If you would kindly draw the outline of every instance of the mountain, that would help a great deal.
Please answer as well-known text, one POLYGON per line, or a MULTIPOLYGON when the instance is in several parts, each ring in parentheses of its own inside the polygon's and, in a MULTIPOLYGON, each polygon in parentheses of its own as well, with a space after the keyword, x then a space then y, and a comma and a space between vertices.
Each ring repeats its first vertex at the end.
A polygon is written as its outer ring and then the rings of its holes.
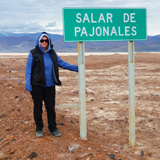
MULTIPOLYGON (((0 32, 0 52, 28 52, 33 48, 34 48, 39 33, 16 33, 0 32)), ((126 41, 102 41, 98 42, 85 42, 85 51, 88 52, 127 52, 128 50, 128 42, 126 41)), ((160 35, 155 35, 157 36, 148 36, 146 41, 135 41, 135 51, 138 52, 160 52, 160 35)), ((77 52, 77 42, 64 42, 63 37, 63 35, 51 34, 50 35, 50 36, 54 45, 54 49, 58 52, 77 52)))

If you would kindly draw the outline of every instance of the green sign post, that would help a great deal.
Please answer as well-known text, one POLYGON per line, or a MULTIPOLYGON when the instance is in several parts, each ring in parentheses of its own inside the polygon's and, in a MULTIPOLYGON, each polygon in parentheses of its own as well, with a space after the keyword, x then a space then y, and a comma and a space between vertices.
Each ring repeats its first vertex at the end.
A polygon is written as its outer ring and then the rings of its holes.
POLYGON ((130 41, 141 40, 145 40, 147 39, 146 28, 146 9, 136 9, 132 8, 126 9, 127 8, 120 9, 112 8, 114 9, 106 8, 88 8, 90 9, 84 8, 63 8, 63 12, 64 32, 64 41, 68 42, 72 42, 78 41, 76 42, 87 41, 121 41, 125 40, 130 41))
POLYGON ((135 76, 134 69, 135 64, 134 51, 134 41, 147 40, 146 13, 146 9, 124 8, 67 8, 63 8, 64 40, 66 42, 78 42, 78 57, 79 79, 79 86, 80 122, 80 136, 82 139, 86 139, 87 133, 86 110, 86 104, 85 81, 85 69, 84 42, 87 41, 128 41, 128 71, 129 101, 129 146, 135 146, 136 139, 135 132, 135 83, 134 74, 135 76))

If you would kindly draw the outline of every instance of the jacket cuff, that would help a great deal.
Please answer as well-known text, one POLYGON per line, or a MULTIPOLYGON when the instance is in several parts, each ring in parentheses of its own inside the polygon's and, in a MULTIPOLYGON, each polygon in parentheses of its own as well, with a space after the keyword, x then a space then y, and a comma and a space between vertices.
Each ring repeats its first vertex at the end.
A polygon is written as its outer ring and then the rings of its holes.
POLYGON ((32 90, 32 86, 31 85, 29 86, 26 85, 25 89, 27 92, 31 92, 32 90))

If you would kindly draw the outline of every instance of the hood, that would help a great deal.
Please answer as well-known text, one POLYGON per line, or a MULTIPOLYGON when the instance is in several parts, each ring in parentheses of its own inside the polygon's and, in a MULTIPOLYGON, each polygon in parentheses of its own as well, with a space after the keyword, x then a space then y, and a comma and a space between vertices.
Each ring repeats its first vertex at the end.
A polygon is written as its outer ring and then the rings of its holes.
POLYGON ((48 37, 49 42, 48 47, 48 49, 44 52, 46 52, 50 51, 53 47, 51 40, 51 39, 48 33, 44 32, 43 32, 38 36, 37 40, 36 45, 37 46, 42 50, 40 51, 44 51, 44 48, 40 46, 40 41, 43 37, 44 36, 48 37))

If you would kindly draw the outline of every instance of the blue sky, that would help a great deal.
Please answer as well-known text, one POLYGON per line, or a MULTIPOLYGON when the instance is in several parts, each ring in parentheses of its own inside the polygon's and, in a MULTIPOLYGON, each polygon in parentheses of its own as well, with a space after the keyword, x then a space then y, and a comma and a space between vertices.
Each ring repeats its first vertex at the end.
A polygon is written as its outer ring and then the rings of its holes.
POLYGON ((117 8, 147 8, 147 35, 160 35, 160 0, 42 0, 10 0, 12 1, 6 0, 0 0, 0 32, 4 31, 11 32, 38 32, 45 31, 59 34, 63 34, 62 10, 63 7, 96 7, 117 8))

